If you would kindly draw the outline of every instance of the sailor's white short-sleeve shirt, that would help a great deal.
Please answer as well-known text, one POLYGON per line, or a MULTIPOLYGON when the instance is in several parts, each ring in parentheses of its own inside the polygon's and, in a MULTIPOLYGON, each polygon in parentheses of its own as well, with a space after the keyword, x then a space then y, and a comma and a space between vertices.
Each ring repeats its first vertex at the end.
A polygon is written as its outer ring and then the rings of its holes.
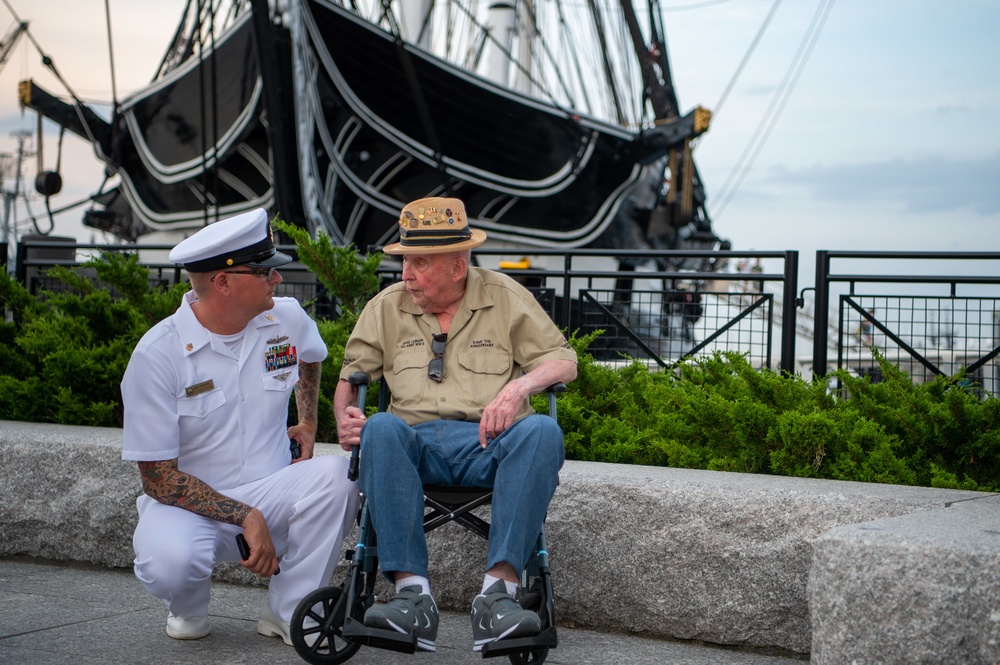
POLYGON ((315 323, 294 298, 274 298, 274 307, 254 318, 246 328, 239 358, 198 322, 191 307, 195 294, 189 291, 177 312, 150 329, 136 346, 121 384, 124 407, 123 460, 141 461, 178 460, 178 469, 196 476, 217 490, 235 487, 272 474, 290 463, 287 418, 288 401, 299 377, 298 362, 322 362, 328 352, 315 323))

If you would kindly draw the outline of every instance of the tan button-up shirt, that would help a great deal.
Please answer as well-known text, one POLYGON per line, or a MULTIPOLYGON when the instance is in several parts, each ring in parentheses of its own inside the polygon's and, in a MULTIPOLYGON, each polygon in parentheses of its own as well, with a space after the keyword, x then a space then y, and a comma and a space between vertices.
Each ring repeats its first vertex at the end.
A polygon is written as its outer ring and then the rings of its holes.
MULTIPOLYGON (((438 419, 480 421, 484 408, 506 383, 531 371, 545 361, 560 359, 576 361, 576 355, 554 323, 527 290, 508 276, 482 268, 469 267, 465 294, 453 319, 444 352, 444 379, 438 383, 427 376, 427 368, 432 358, 431 337, 441 331, 435 315, 422 313, 401 282, 386 288, 366 305, 346 346, 341 378, 346 380, 356 370, 367 372, 373 381, 384 377, 392 395, 389 411, 411 425, 438 419)), ((517 419, 534 413, 526 399, 517 419)))

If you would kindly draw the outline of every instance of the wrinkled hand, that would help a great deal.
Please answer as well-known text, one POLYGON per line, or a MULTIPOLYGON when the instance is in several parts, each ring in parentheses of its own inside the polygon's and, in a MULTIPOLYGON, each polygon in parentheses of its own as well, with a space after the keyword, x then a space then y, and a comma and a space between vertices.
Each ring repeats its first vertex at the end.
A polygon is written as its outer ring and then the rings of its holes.
POLYGON ((288 436, 290 440, 294 439, 300 443, 301 455, 298 459, 293 458, 291 463, 293 464, 310 459, 314 456, 314 451, 316 431, 315 426, 309 423, 299 423, 288 428, 288 436))
POLYGON ((363 427, 366 422, 366 417, 361 409, 355 406, 349 406, 337 423, 339 443, 344 451, 351 451, 353 447, 360 444, 360 434, 363 427))
POLYGON ((479 443, 484 449, 505 430, 512 425, 524 402, 529 396, 529 390, 519 381, 513 381, 506 384, 492 401, 484 409, 479 428, 479 443))
POLYGON ((255 573, 264 577, 270 577, 278 567, 278 557, 265 519, 260 511, 254 507, 243 522, 243 533, 250 550, 250 558, 241 562, 242 566, 255 573))

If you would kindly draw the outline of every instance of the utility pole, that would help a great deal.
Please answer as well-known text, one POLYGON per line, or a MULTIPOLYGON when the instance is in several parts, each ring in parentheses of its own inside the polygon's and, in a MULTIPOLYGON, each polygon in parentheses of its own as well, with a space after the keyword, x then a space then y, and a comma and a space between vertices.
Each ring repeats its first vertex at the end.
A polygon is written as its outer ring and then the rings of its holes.
MULTIPOLYGON (((0 244, 7 245, 8 257, 15 256, 14 250, 17 240, 16 220, 12 218, 13 205, 17 198, 21 196, 22 165, 25 158, 32 155, 25 150, 25 143, 30 136, 30 132, 23 130, 11 134, 18 142, 16 160, 8 153, 0 154, 0 193, 2 193, 3 207, 3 216, 0 225, 0 244), (14 190, 7 190, 4 186, 4 179, 8 171, 12 171, 14 176, 14 190)), ((8 273, 13 273, 14 269, 13 262, 8 259, 7 264, 8 273)))

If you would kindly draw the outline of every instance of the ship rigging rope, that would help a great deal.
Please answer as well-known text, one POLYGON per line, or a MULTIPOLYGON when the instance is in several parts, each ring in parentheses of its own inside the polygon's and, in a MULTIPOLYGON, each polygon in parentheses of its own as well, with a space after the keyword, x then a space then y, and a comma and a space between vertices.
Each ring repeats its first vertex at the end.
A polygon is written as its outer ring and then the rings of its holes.
MULTIPOLYGON (((569 102, 570 106, 576 106, 573 100, 573 96, 561 71, 556 67, 555 76, 557 81, 565 96, 569 102)), ((547 39, 540 39, 542 49, 549 62, 555 62, 556 60, 547 39)), ((566 22, 561 3, 557 3, 556 7, 558 12, 560 29, 566 31, 566 22)), ((531 22, 531 27, 534 34, 541 34, 537 24, 536 16, 533 7, 529 15, 531 22)), ((573 62, 576 74, 579 78, 583 78, 582 70, 580 68, 580 62, 575 58, 573 62)), ((586 90, 583 90, 582 95, 589 107, 589 101, 587 98, 586 90)), ((541 62, 541 56, 537 56, 537 62, 541 62)), ((534 85, 534 80, 530 79, 534 85)))
MULTIPOLYGON (((554 94, 536 77, 511 53, 509 49, 492 35, 485 25, 477 20, 473 11, 468 6, 464 6, 461 2, 455 2, 453 6, 465 15, 470 24, 478 29, 485 39, 494 44, 521 73, 525 75, 528 79, 549 101, 553 105, 571 114, 569 110, 563 108, 558 102, 554 94)), ((536 37, 541 37, 540 33, 536 33, 536 37)))
POLYGON ((781 3, 781 0, 775 0, 769 12, 733 75, 722 94, 719 100, 713 108, 713 119, 717 120, 720 111, 740 76, 742 72, 770 24, 772 19, 781 3))
POLYGON ((590 0, 589 4, 594 23, 595 31, 600 45, 600 49, 602 64, 607 86, 612 94, 612 100, 614 104, 616 115, 619 124, 625 125, 625 116, 621 106, 617 87, 614 84, 614 74, 612 66, 603 23, 600 12, 595 0, 590 0))
MULTIPOLYGON (((51 220, 52 216, 57 215, 61 213, 75 208, 92 201, 92 196, 86 196, 86 197, 53 210, 48 208, 48 203, 46 203, 47 213, 51 220)), ((37 232, 42 235, 46 235, 52 231, 44 232, 40 231, 37 222, 38 217, 30 213, 30 218, 37 232)))
MULTIPOLYGON (((575 58, 571 60, 572 68, 581 91, 580 95, 587 109, 591 108, 591 104, 588 91, 585 82, 584 72, 579 59, 575 58)), ((567 24, 566 17, 562 3, 556 5, 560 31, 560 35, 569 35, 569 30, 567 24)), ((559 79, 565 94, 571 106, 577 106, 573 101, 573 96, 570 92, 563 78, 560 73, 559 79)), ((542 40, 543 48, 551 63, 555 61, 547 40, 542 40)), ((537 27, 537 22, 533 19, 533 24, 537 27)))
POLYGON ((109 0, 105 0, 105 8, 108 46, 110 67, 110 73, 112 88, 112 99, 114 112, 117 113, 118 106, 114 57, 112 38, 109 0))
MULTIPOLYGON (((41 56, 43 64, 48 67, 55 77, 63 86, 69 94, 75 103, 74 107, 83 128, 86 131, 88 139, 93 145, 98 143, 91 131, 85 115, 82 113, 83 103, 70 87, 57 69, 51 57, 44 52, 40 45, 31 32, 27 27, 24 33, 41 56)), ((14 17, 17 22, 22 23, 21 19, 10 4, 9 0, 3 0, 4 4, 14 17)))
POLYGON ((759 124, 720 190, 721 202, 718 209, 714 211, 713 217, 717 220, 733 198, 761 152, 783 111, 800 77, 826 22, 835 0, 821 0, 784 77, 759 124))
MULTIPOLYGON (((533 88, 531 94, 562 111, 569 117, 578 116, 578 101, 585 102, 583 112, 626 127, 643 127, 645 111, 640 92, 644 86, 631 70, 638 65, 630 59, 611 58, 613 71, 598 75, 607 65, 607 56, 635 48, 625 26, 613 20, 616 11, 607 0, 553 0, 544 6, 549 10, 542 15, 538 2, 523 5, 519 12, 521 25, 530 34, 535 45, 529 56, 534 66, 522 61, 479 17, 479 0, 449 0, 445 3, 432 2, 429 11, 441 11, 447 16, 442 57, 461 67, 474 71, 486 44, 494 48, 511 64, 511 76, 518 75, 533 88), (589 14, 586 31, 578 20, 568 22, 564 9, 569 6, 589 14), (594 75, 604 86, 596 99, 591 99, 592 89, 584 79, 594 75), (541 24, 551 22, 554 29, 551 33, 544 30, 541 24), (603 24, 605 46, 601 48, 599 31, 603 24), (593 102, 603 106, 599 109, 590 107, 593 102)), ((354 12, 399 38, 398 20, 387 0, 376 0, 364 8, 360 2, 343 0, 354 12)), ((418 30, 421 39, 431 20, 429 13, 418 30)))

